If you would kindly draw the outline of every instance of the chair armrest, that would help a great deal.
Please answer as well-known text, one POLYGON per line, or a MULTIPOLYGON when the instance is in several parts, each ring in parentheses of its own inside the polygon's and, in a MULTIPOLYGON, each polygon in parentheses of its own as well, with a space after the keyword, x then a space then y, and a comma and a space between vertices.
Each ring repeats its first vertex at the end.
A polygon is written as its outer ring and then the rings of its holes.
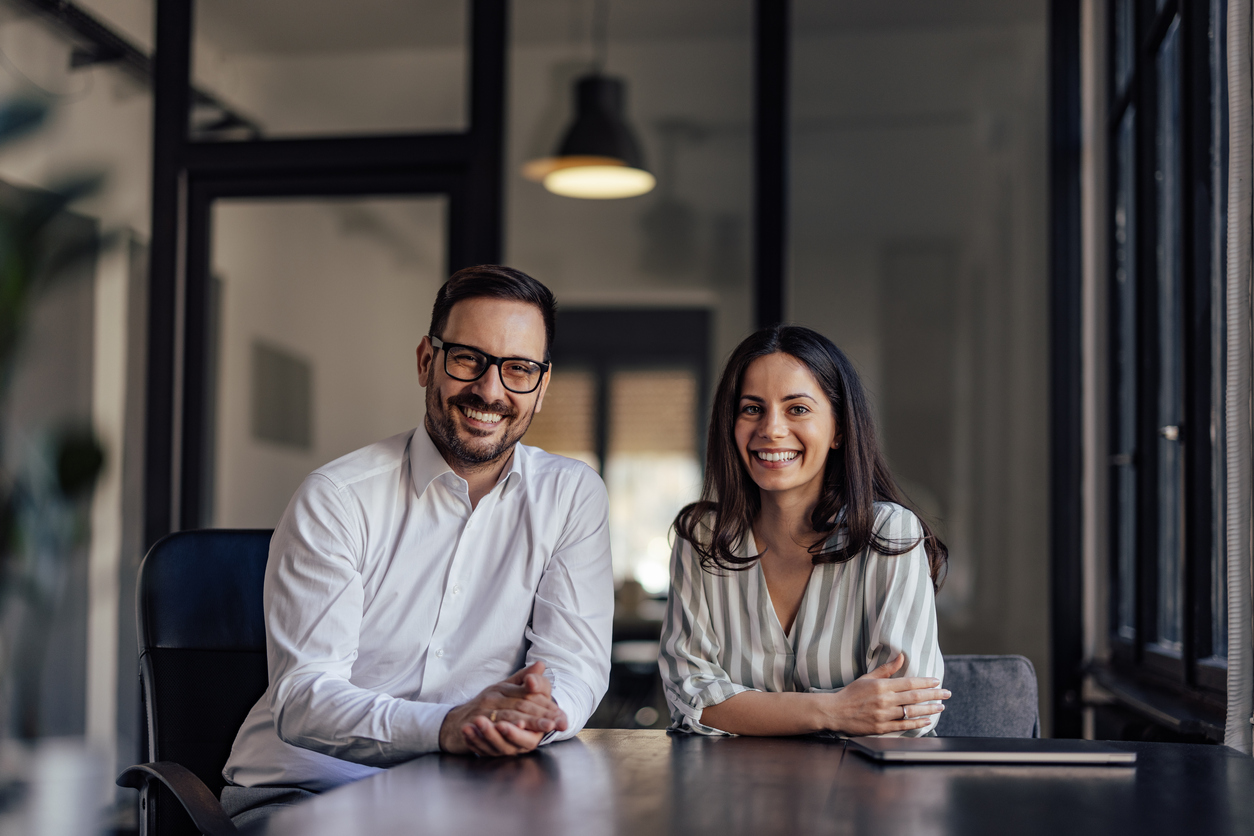
POLYGON ((154 778, 164 784, 183 806, 198 830, 205 836, 235 836, 239 831, 226 813, 219 801, 202 781, 188 769, 175 762, 153 762, 129 767, 119 775, 116 781, 118 786, 142 789, 154 778))

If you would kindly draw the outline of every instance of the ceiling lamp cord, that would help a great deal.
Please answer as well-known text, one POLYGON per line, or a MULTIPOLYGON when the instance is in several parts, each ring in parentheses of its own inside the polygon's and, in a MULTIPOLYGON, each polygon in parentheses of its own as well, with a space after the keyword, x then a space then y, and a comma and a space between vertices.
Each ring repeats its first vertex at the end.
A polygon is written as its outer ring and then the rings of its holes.
POLYGON ((598 75, 603 74, 607 63, 608 43, 608 0, 593 0, 590 24, 590 39, 593 47, 592 66, 592 73, 598 75))

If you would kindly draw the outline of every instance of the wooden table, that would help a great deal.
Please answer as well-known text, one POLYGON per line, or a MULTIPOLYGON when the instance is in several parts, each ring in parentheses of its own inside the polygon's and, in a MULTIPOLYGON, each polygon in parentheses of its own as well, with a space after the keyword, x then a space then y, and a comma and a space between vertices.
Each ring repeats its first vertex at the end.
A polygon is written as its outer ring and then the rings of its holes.
POLYGON ((535 834, 539 836, 622 834, 756 834, 962 834, 1203 834, 1254 833, 1254 760, 1225 747, 1158 743, 1114 743, 1139 754, 1136 768, 1100 766, 875 765, 834 740, 690 737, 655 731, 588 731, 523 758, 495 760, 436 755, 424 757, 274 815, 262 832, 276 836, 427 834, 535 834))

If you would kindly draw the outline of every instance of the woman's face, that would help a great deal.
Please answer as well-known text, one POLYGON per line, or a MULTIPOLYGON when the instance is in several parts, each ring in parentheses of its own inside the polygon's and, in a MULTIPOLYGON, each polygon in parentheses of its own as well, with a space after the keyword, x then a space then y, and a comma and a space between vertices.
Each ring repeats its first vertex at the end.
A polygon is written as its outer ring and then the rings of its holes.
POLYGON ((738 403, 735 430, 737 449, 751 477, 761 490, 773 492, 796 492, 804 496, 819 493, 828 452, 840 445, 841 436, 830 401, 805 364, 788 354, 774 353, 755 360, 746 368, 738 403))

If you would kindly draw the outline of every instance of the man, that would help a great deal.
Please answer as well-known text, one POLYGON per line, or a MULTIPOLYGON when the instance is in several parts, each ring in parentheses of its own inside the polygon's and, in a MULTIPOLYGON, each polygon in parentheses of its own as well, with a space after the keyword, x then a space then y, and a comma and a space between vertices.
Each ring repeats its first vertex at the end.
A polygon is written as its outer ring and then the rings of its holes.
POLYGON ((554 331, 555 299, 541 283, 518 271, 495 265, 458 271, 437 293, 429 331, 417 349, 418 382, 427 389, 424 426, 356 451, 311 473, 294 496, 273 536, 264 584, 270 686, 241 726, 225 770, 224 805, 240 824, 250 821, 257 808, 330 788, 431 751, 513 756, 576 733, 594 710, 607 687, 613 596, 605 488, 596 473, 581 463, 518 444, 541 405, 550 378, 549 353, 554 331))

